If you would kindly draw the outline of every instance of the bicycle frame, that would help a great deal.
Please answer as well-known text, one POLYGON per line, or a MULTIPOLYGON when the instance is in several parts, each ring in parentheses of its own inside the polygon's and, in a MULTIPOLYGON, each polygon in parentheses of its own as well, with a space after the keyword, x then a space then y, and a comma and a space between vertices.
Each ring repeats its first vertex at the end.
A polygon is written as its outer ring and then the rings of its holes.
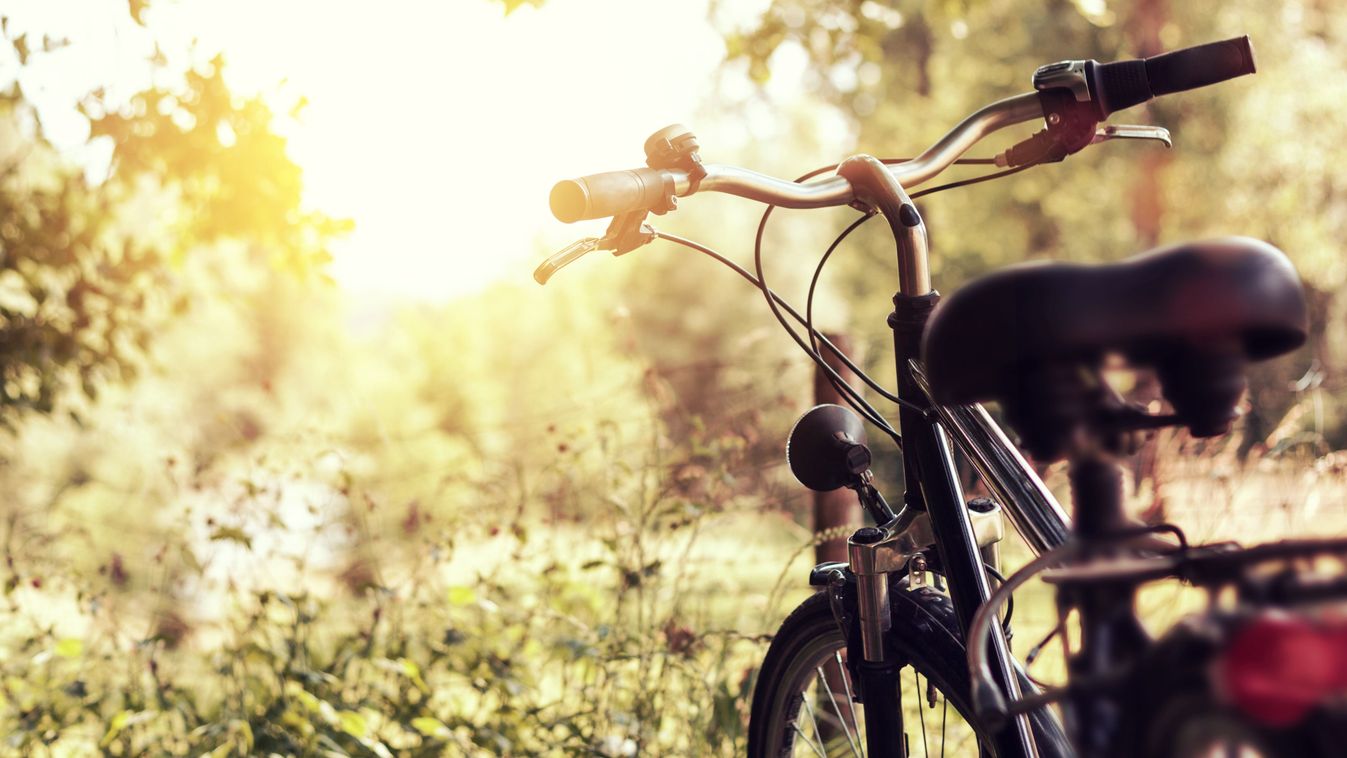
MULTIPOLYGON (((898 411, 905 479, 904 511, 892 524, 858 531, 849 541, 849 558, 856 577, 863 660, 857 667, 868 704, 866 711, 867 740, 871 756, 905 756, 900 695, 895 679, 903 662, 886 659, 882 638, 888 626, 888 573, 901 569, 913 512, 926 515, 961 628, 967 633, 976 611, 991 595, 979 539, 956 472, 950 435, 981 473, 1015 526, 1036 553, 1063 544, 1071 526, 1064 510, 981 406, 945 407, 932 402, 929 383, 917 359, 927 319, 940 297, 930 284, 925 224, 904 189, 879 161, 869 156, 855 156, 840 165, 837 173, 848 180, 858 200, 885 215, 894 234, 900 283, 889 324, 893 330, 899 395, 907 403, 898 411)), ((1038 748, 1027 717, 1019 716, 1012 728, 1000 730, 995 740, 998 757, 1038 756, 1038 748)), ((1018 695, 1017 668, 1000 627, 992 634, 992 668, 1002 689, 1018 695)))
POLYGON ((961 406, 942 406, 931 401, 931 389, 923 366, 914 358, 908 361, 908 370, 942 426, 979 473, 987 487, 996 497, 1017 531, 1037 556, 1066 543, 1072 525, 1066 512, 1002 430, 981 405, 961 406))

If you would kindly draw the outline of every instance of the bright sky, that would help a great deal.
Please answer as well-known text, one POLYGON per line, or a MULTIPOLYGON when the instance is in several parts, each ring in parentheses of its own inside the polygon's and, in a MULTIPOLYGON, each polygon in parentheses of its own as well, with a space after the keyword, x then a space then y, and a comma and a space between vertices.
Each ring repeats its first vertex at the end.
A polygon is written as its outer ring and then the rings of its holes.
MULTIPOLYGON (((671 122, 691 122, 724 52, 720 37, 707 22, 707 0, 548 0, 541 9, 524 7, 507 17, 492 0, 341 2, 334 0, 159 0, 151 6, 150 24, 159 36, 184 41, 196 35, 206 48, 224 50, 231 84, 240 91, 288 91, 310 99, 299 123, 285 128, 293 156, 305 170, 307 198, 312 206, 356 220, 356 233, 338 248, 333 274, 349 290, 440 299, 473 290, 536 259, 539 241, 557 248, 602 226, 562 226, 547 211, 548 190, 557 179, 641 164, 644 137, 671 122)), ((86 132, 65 104, 83 91, 110 81, 125 96, 144 85, 145 34, 115 21, 125 15, 123 3, 106 0, 18 0, 7 11, 20 28, 56 29, 76 42, 45 69, 27 73, 26 88, 44 109, 44 122, 56 138, 79 144, 86 132)), ((751 15, 763 2, 747 0, 744 11, 751 15)))

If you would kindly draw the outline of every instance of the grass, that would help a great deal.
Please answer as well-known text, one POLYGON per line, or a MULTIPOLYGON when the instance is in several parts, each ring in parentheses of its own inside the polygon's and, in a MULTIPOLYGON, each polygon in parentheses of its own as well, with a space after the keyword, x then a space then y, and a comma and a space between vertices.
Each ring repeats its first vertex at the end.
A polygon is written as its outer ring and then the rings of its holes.
MULTIPOLYGON (((299 467, 297 476, 255 464, 245 480, 213 479, 203 489, 173 473, 182 510, 160 514, 170 527, 147 545, 149 560, 126 562, 62 519, 48 532, 10 522, 11 568, 0 637, 3 755, 646 755, 725 756, 742 754, 753 673, 777 624, 806 596, 814 535, 733 478, 738 442, 708 436, 690 459, 661 443, 643 452, 601 442, 546 470, 457 481, 443 500, 413 498, 415 486, 396 479, 398 501, 382 480, 331 460, 299 467)), ((1243 464, 1211 452, 1163 460, 1157 486, 1140 487, 1131 508, 1163 513, 1198 541, 1232 538, 1252 542, 1292 535, 1344 533, 1347 514, 1333 505, 1347 493, 1347 473, 1339 456, 1305 458, 1261 456, 1243 464)), ((1016 596, 1014 649, 1021 657, 1057 623, 1050 588, 1033 583, 1016 596)), ((1151 629, 1161 629, 1203 602, 1200 593, 1163 583, 1142 593, 1139 604, 1151 629)), ((1061 681, 1061 649, 1051 646, 1031 671, 1047 681, 1061 681)), ((1007 569, 1023 563, 1029 552, 1012 534, 1002 548, 1007 569)), ((1064 476, 1054 469, 1047 482, 1060 491, 1064 476)))

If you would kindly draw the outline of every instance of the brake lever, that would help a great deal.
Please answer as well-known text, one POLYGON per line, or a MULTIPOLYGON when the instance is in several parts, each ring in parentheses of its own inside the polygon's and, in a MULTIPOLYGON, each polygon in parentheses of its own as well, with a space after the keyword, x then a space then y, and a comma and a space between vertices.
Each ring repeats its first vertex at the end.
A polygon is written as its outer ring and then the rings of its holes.
POLYGON ((550 256, 534 270, 533 277, 540 285, 545 285, 549 279, 561 269, 566 266, 598 248, 601 242, 600 238, 588 237, 577 241, 550 256))
POLYGON ((615 216, 602 238, 588 237, 578 241, 550 256, 534 270, 533 278, 542 286, 562 268, 595 250, 611 250, 615 256, 619 256, 651 242, 656 236, 654 229, 644 222, 647 214, 644 210, 615 216))
POLYGON ((1100 126, 1095 132, 1091 144, 1117 139, 1153 140, 1163 143, 1166 148, 1172 148, 1172 140, 1169 132, 1166 128, 1149 125, 1122 125, 1106 124, 1100 126))

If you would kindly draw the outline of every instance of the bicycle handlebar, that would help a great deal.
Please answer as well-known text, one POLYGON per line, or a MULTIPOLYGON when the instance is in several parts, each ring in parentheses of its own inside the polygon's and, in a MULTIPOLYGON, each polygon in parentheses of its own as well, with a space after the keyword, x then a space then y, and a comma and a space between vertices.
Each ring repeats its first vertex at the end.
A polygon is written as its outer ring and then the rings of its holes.
POLYGON ((1100 64, 1091 61, 1087 68, 1091 94, 1102 117, 1106 118, 1109 114, 1150 100, 1157 96, 1199 88, 1256 72, 1256 64, 1251 43, 1247 35, 1165 53, 1147 58, 1100 64))
POLYGON ((1256 72, 1256 63, 1251 43, 1247 35, 1236 38, 1197 46, 1159 55, 1146 59, 1146 68, 1152 91, 1157 96, 1215 84, 1230 79, 1256 72))
POLYGON ((651 168, 606 172, 557 183, 552 189, 549 201, 554 216, 567 224, 580 220, 613 216, 633 210, 657 208, 674 190, 674 180, 669 172, 651 168))
MULTIPOLYGON (((1255 72, 1254 54, 1247 36, 1172 51, 1149 58, 1100 64, 1096 61, 1065 61, 1040 68, 1034 79, 1037 91, 1001 100, 971 114, 916 159, 889 167, 890 174, 905 188, 912 188, 936 176, 985 136, 999 129, 1045 116, 1045 90, 1072 91, 1079 105, 1096 112, 1100 121, 1111 113, 1163 95, 1204 86, 1255 72)), ((674 208, 677 198, 704 191, 727 193, 786 208, 817 208, 850 204, 856 197, 846 178, 836 176, 809 183, 794 183, 731 165, 704 164, 705 176, 697 180, 684 169, 648 168, 602 173, 560 182, 551 189, 550 204, 555 218, 566 223, 646 210, 660 213, 674 208)), ((1067 151, 1073 152, 1088 144, 1094 125, 1087 117, 1085 140, 1067 151)))
MULTIPOLYGON (((707 191, 726 193, 786 208, 804 209, 846 205, 855 198, 851 186, 845 178, 838 176, 807 183, 795 183, 731 165, 705 164, 706 176, 694 184, 687 171, 675 169, 639 169, 598 174, 560 182, 553 188, 550 198, 551 209, 557 219, 566 223, 615 215, 625 212, 654 209, 663 199, 652 200, 646 193, 653 187, 671 187, 673 195, 680 197, 707 191)), ((904 187, 913 187, 935 177, 985 136, 1004 127, 1042 117, 1043 111, 1036 92, 1002 100, 985 107, 968 117, 915 159, 889 168, 895 179, 904 187)))

